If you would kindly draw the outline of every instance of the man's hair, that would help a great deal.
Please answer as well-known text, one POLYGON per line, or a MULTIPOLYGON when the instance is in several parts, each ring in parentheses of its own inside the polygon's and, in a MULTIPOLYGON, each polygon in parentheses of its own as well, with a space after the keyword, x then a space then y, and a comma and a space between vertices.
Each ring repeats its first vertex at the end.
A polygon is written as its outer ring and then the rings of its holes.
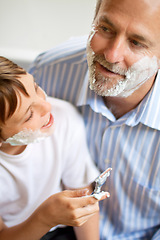
POLYGON ((102 2, 102 0, 97 0, 96 5, 95 13, 94 18, 95 19, 97 15, 100 8, 100 6, 102 2))
POLYGON ((0 123, 3 124, 1 123, 5 124, 5 122, 8 118, 12 116, 16 109, 17 105, 17 96, 18 90, 19 90, 28 96, 28 94, 26 91, 26 90, 23 85, 18 79, 21 76, 19 75, 23 75, 27 74, 25 70, 16 64, 4 57, 0 56, 0 123))

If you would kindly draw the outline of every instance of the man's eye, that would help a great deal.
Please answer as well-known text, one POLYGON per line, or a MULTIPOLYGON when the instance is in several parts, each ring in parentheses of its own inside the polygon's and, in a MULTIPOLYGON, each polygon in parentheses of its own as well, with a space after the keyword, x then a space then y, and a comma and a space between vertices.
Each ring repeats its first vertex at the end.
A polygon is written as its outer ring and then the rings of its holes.
POLYGON ((99 28, 100 29, 105 32, 110 32, 110 29, 109 28, 102 25, 100 25, 99 28))
POLYGON ((141 43, 135 40, 133 40, 131 41, 132 45, 133 45, 137 47, 143 47, 145 46, 141 43))

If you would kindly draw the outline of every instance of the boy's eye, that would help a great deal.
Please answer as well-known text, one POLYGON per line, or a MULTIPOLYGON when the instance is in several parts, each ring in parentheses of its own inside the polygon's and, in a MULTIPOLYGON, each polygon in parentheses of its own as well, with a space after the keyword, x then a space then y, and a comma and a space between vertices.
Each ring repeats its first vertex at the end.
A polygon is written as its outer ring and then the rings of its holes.
POLYGON ((28 122, 31 118, 32 120, 33 115, 33 111, 31 109, 30 115, 26 120, 25 122, 28 122))

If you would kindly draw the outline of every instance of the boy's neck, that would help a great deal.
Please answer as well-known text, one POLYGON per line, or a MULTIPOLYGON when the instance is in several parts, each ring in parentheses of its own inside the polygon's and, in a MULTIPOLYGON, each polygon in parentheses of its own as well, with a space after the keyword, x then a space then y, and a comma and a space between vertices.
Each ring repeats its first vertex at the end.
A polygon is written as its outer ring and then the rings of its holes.
POLYGON ((27 145, 17 146, 12 146, 9 144, 5 143, 4 142, 0 148, 0 150, 8 154, 13 155, 17 155, 21 153, 25 150, 26 146, 27 145))

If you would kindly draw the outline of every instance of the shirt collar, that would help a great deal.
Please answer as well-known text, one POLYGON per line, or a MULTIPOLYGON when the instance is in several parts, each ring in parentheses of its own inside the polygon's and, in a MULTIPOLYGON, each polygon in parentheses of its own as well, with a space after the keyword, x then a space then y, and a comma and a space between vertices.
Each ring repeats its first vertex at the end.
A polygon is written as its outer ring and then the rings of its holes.
POLYGON ((152 88, 145 97, 135 110, 133 113, 133 117, 132 115, 134 125, 138 124, 140 122, 147 126, 152 128, 155 129, 160 130, 160 93, 159 89, 160 83, 160 71, 158 71, 154 84, 152 88))
POLYGON ((90 106, 94 112, 100 113, 111 121, 114 122, 118 121, 122 123, 123 122, 128 125, 130 126, 134 126, 140 123, 144 124, 145 125, 154 129, 160 130, 160 94, 159 90, 160 82, 160 71, 158 71, 153 87, 137 107, 117 120, 116 119, 115 117, 106 106, 103 101, 103 98, 95 93, 91 90, 90 89, 88 85, 89 81, 88 72, 87 70, 82 87, 79 93, 78 101, 77 102, 77 106, 87 105, 91 105, 90 106))

